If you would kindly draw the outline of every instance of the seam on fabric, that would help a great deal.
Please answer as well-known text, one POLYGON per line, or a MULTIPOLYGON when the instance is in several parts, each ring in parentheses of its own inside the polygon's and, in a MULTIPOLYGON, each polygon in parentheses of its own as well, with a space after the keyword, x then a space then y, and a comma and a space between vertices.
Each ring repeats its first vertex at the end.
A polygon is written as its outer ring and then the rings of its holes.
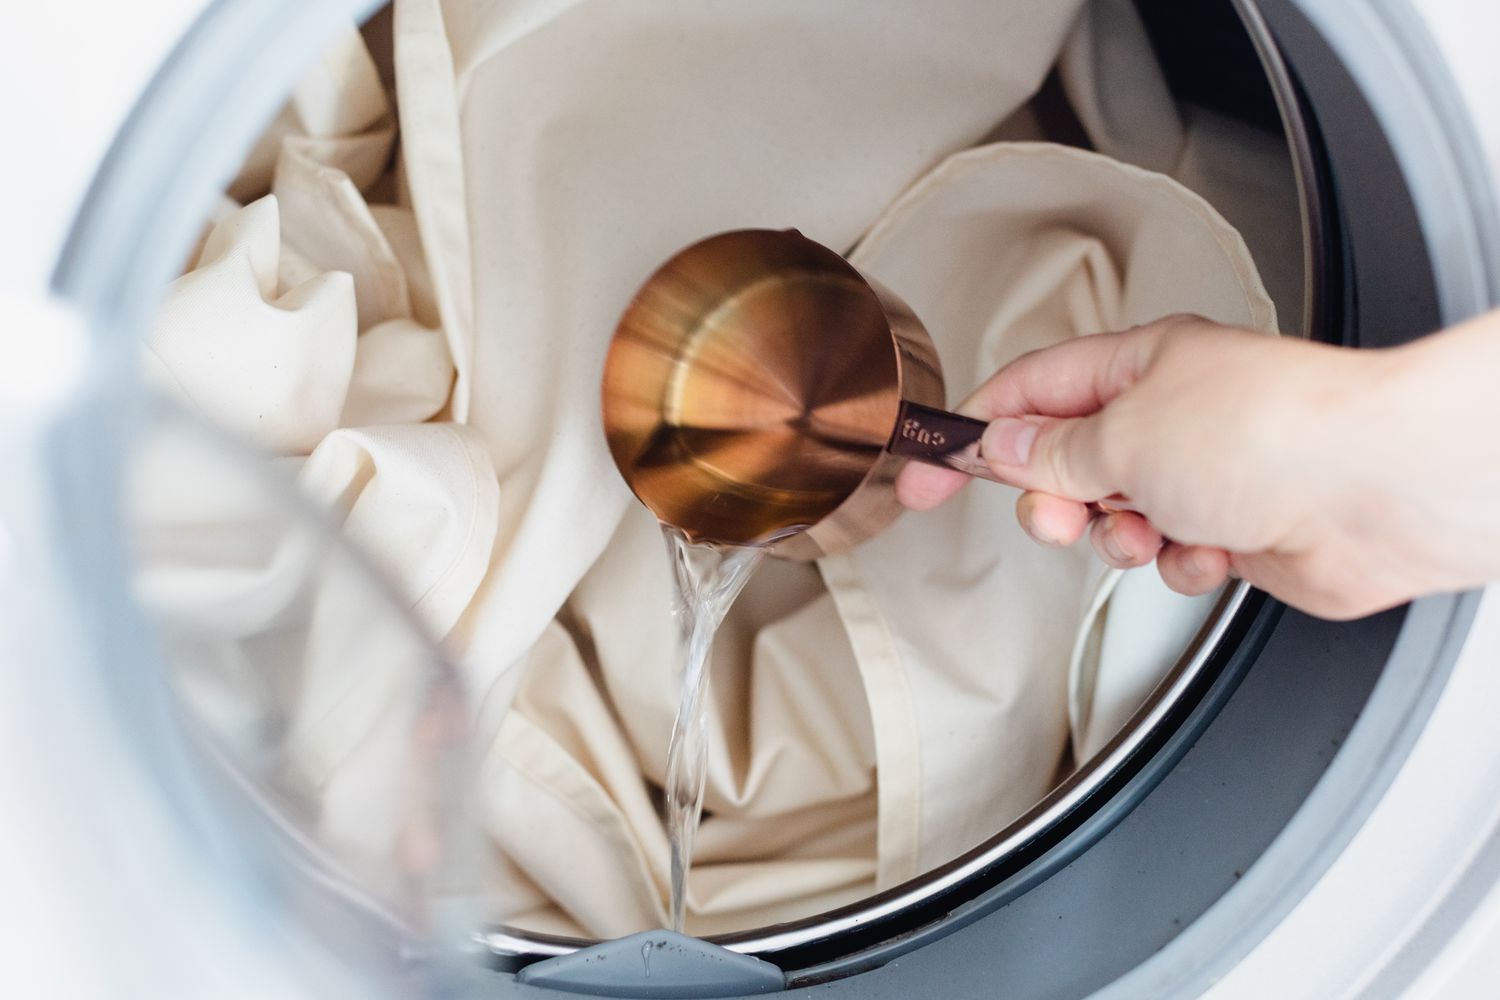
POLYGON ((876 851, 877 883, 882 884, 882 868, 900 861, 900 871, 890 882, 896 884, 916 875, 921 843, 921 750, 917 734, 916 710, 904 663, 884 616, 846 555, 819 560, 820 574, 828 567, 843 573, 843 579, 825 581, 855 655, 872 719, 876 753, 876 851), (860 642, 845 615, 846 606, 841 598, 854 600, 862 604, 861 615, 873 621, 898 689, 891 703, 893 709, 898 703, 905 706, 899 726, 881 725, 882 717, 893 713, 876 711, 874 692, 863 665, 869 662, 880 663, 882 656, 867 658, 860 655, 861 647, 870 644, 860 642), (885 853, 890 847, 886 826, 897 821, 886 809, 890 796, 896 794, 894 768, 882 765, 882 745, 888 746, 890 755, 910 761, 910 779, 905 783, 910 802, 909 815, 900 825, 907 842, 899 858, 885 853), (894 737, 893 728, 903 731, 904 755, 888 741, 894 737))
MULTIPOLYGON (((457 443, 468 463, 470 494, 470 514, 462 541, 454 557, 438 577, 413 604, 414 610, 419 609, 438 589, 446 584, 466 561, 465 556, 476 533, 480 517, 480 482, 475 470, 474 453, 465 439, 451 424, 437 423, 429 426, 441 428, 457 443)), ((453 625, 449 625, 444 632, 444 639, 464 612, 460 611, 453 625)))

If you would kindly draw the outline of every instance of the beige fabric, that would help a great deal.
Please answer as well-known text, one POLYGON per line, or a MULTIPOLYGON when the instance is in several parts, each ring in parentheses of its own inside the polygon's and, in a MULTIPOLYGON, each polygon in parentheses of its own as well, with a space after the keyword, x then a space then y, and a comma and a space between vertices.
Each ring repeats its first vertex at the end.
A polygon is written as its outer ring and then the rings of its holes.
MULTIPOLYGON (((152 385, 272 456, 382 570, 432 636, 444 636, 454 627, 487 570, 498 516, 500 490, 482 439, 462 424, 427 422, 446 408, 455 374, 410 208, 365 203, 390 161, 395 122, 369 56, 352 30, 303 83, 230 190, 259 196, 245 207, 226 201, 186 273, 169 287, 146 346, 145 371, 152 385)), ((186 698, 242 762, 267 759, 266 740, 284 727, 282 788, 329 849, 383 894, 403 892, 394 860, 406 819, 403 781, 413 770, 410 728, 433 681, 431 657, 401 621, 382 611, 357 568, 334 560, 261 491, 185 463, 185 452, 151 451, 140 460, 134 502, 142 599, 161 619, 186 698)))
POLYGON ((397 5, 395 31, 405 159, 433 270, 468 276, 471 342, 455 345, 455 358, 474 386, 459 414, 484 435, 510 500, 502 508, 492 572, 464 625, 474 686, 482 691, 520 660, 611 537, 632 500, 608 461, 599 424, 597 395, 605 342, 629 294, 661 259, 707 232, 747 225, 793 225, 837 249, 850 246, 884 205, 943 155, 977 139, 1033 92, 1058 49, 1077 5, 1055 0, 949 0, 923 5, 831 3, 646 0, 625 4, 590 0, 496 4, 411 0, 397 5))
MULTIPOLYGON (((1063 553, 1026 542, 1013 518, 1014 490, 977 486, 931 515, 905 517, 871 543, 822 565, 859 654, 875 719, 880 777, 882 857, 891 878, 909 877, 972 847, 1037 800, 1049 787, 1068 735, 1067 680, 1075 634, 1086 630, 1090 590, 1105 571, 1083 544, 1063 553), (868 623, 872 605, 883 627, 868 623)), ((1018 354, 1076 335, 1126 327, 1172 312, 1191 311, 1252 328, 1273 329, 1276 317, 1241 239, 1206 203, 1168 179, 1080 150, 1040 144, 1000 144, 958 154, 923 180, 886 213, 851 258, 907 300, 933 333, 955 401, 1018 354)), ((1144 662, 1176 656, 1175 637, 1139 630, 1135 648, 1144 662)))
MULTIPOLYGON (((1304 275, 1300 254, 1287 250, 1301 246, 1301 221, 1295 178, 1284 139, 1204 108, 1178 104, 1171 94, 1132 0, 1091 0, 1084 7, 1062 51, 1058 64, 1064 91, 1094 148, 1116 159, 1166 173, 1208 200, 1245 239, 1282 324, 1295 330, 1302 321, 1304 275)), ((1185 601, 1168 593, 1155 573, 1127 573, 1111 599, 1112 582, 1104 580, 1096 596, 1097 614, 1091 627, 1079 631, 1070 676, 1070 711, 1076 760, 1085 760, 1109 740, 1149 692, 1169 664, 1147 654, 1155 634, 1162 649, 1180 648, 1193 637, 1214 596, 1185 601)))
MULTIPOLYGON (((668 858, 655 797, 677 695, 666 558, 658 530, 613 471, 598 423, 599 368, 613 323, 635 285, 673 249, 720 228, 788 225, 841 249, 859 242, 852 258, 910 301, 935 336, 955 401, 1006 359, 1036 346, 1185 309, 1269 330, 1275 317, 1240 238, 1207 204, 1171 180, 1095 155, 1043 144, 994 145, 958 154, 1028 98, 1062 45, 1076 5, 1039 0, 892 5, 566 0, 505 5, 398 0, 393 27, 402 134, 398 161, 389 167, 391 115, 372 61, 352 41, 313 72, 233 190, 260 200, 226 209, 166 301, 148 347, 147 372, 159 387, 272 454, 392 578, 401 597, 463 663, 473 702, 490 916, 549 931, 613 936, 662 922, 668 858), (384 190, 402 191, 402 205, 369 205, 384 190)), ((689 893, 689 929, 703 934, 794 918, 862 897, 973 847, 1042 796, 1065 761, 1101 746, 1160 676, 1203 613, 1139 576, 1106 573, 1083 546, 1061 553, 1032 547, 1013 526, 1013 491, 981 484, 938 513, 906 517, 870 545, 819 565, 767 564, 732 611, 714 651, 707 809, 689 893)), ((313 614, 287 741, 326 836, 363 857, 393 850, 380 776, 394 769, 391 705, 409 676, 366 649, 346 605, 313 614), (371 665, 352 677, 349 650, 371 665)), ((295 600, 286 556, 259 551, 241 573, 229 538, 251 523, 230 495, 168 488, 157 516, 163 532, 208 522, 196 559, 210 568, 219 543, 226 573, 155 574, 152 600, 248 634, 276 603, 295 600)), ((195 679, 205 714, 233 722, 233 692, 250 697, 260 666, 239 662, 195 679)))
MULTIPOLYGON (((708 716, 709 772, 694 875, 690 883, 691 927, 703 933, 798 916, 867 895, 874 883, 874 739, 854 657, 841 633, 835 609, 811 565, 776 562, 766 565, 751 582, 719 635, 712 658, 713 696, 708 716)), ((493 832, 530 878, 546 887, 575 881, 577 858, 553 845, 611 844, 583 899, 553 892, 566 913, 588 932, 615 934, 662 923, 668 881, 666 840, 645 778, 660 784, 678 691, 677 626, 669 615, 669 569, 659 529, 646 512, 632 507, 604 554, 579 584, 562 616, 572 645, 539 647, 496 751, 504 761, 532 778, 533 788, 496 802, 493 832), (572 822, 552 821, 552 837, 526 843, 528 820, 508 829, 503 818, 534 810, 538 794, 565 800, 572 822), (626 900, 636 901, 628 912, 614 912, 626 900)))
POLYGON ((1086 762, 1116 736, 1190 645, 1220 596, 1217 592, 1189 599, 1170 591, 1153 568, 1146 568, 1127 572, 1114 571, 1098 578, 1085 620, 1076 635, 1068 673, 1068 716, 1074 761, 1086 762))
POLYGON ((1168 174, 1208 200, 1244 236, 1285 327, 1296 331, 1302 322, 1305 277, 1300 254, 1287 251, 1302 244, 1298 191, 1286 140, 1205 108, 1179 104, 1170 93, 1133 0, 1088 0, 1061 53, 1059 70, 1064 89, 1094 148, 1114 158, 1168 174))
POLYGON ((352 30, 332 40, 317 63, 305 74, 285 106, 248 155, 240 173, 229 186, 228 195, 243 204, 269 193, 280 159, 287 154, 332 166, 347 174, 356 188, 367 191, 385 170, 395 134, 395 122, 375 64, 358 33, 352 30))
MULTIPOLYGON (((605 340, 629 292, 670 251, 711 231, 741 225, 792 225, 836 247, 849 246, 888 201, 942 155, 979 137, 1035 89, 1072 18, 1072 4, 948 2, 917 8, 793 4, 557 3, 497 7, 417 1, 396 10, 397 65, 453 65, 457 111, 407 115, 409 76, 401 76, 405 154, 419 219, 454 220, 466 211, 473 314, 472 357, 459 353, 458 368, 473 372, 468 417, 486 436, 507 494, 491 576, 463 625, 475 689, 487 690, 521 655, 607 545, 629 545, 664 569, 654 528, 631 502, 607 460, 598 426, 597 387, 605 340), (462 150, 462 170, 440 184, 419 184, 415 146, 462 150)), ((700 875, 693 887, 693 926, 757 919, 818 908, 832 891, 848 898, 871 889, 876 850, 868 837, 840 862, 843 879, 771 882, 772 889, 703 898, 714 878, 714 832, 726 818, 783 816, 814 803, 865 797, 864 815, 873 811, 871 759, 858 760, 843 733, 817 744, 812 718, 861 718, 852 683, 824 683, 840 698, 831 717, 805 690, 811 661, 833 678, 854 676, 846 655, 821 642, 801 651, 776 641, 769 630, 760 646, 743 645, 738 664, 715 666, 721 694, 750 687, 764 694, 755 708, 737 704, 716 723, 700 875), (758 898, 780 907, 744 908, 758 898)), ((628 597, 608 552, 574 596, 571 614, 606 634, 588 634, 602 677, 647 776, 658 775, 674 703, 663 575, 631 566, 628 597)), ((825 636, 836 624, 831 603, 812 599, 774 624, 825 636)), ((575 912, 585 930, 610 933, 642 926, 639 906, 630 918, 575 912)), ((653 901, 661 897, 665 851, 630 847, 653 871, 653 901)), ((639 803, 611 809, 640 819, 633 829, 655 831, 656 819, 639 803)), ((532 880, 551 885, 567 875, 568 856, 556 854, 557 877, 528 868, 532 880)), ((533 657, 535 684, 560 683, 533 657)), ((586 825, 555 840, 572 843, 594 837, 586 825)), ((720 851, 727 866, 749 840, 720 851)), ((512 813, 532 808, 517 798, 512 813)))
MULTIPOLYGON (((703 847, 690 884, 690 927, 702 933, 785 919, 895 883, 954 856, 1000 829, 1051 788, 1071 731, 1083 756, 1106 741, 1172 663, 1206 606, 1167 593, 1146 574, 1124 586, 1081 546, 1063 553, 1041 549, 1023 539, 1011 515, 1014 491, 981 485, 939 512, 907 517, 854 553, 819 564, 826 595, 803 567, 772 564, 732 612, 713 664, 716 691, 703 847), (796 828, 796 851, 767 854, 769 834, 796 828), (1096 636, 1077 651, 1075 636, 1096 636)), ((927 322, 945 359, 955 398, 1014 354, 1058 340, 1188 309, 1249 326, 1273 328, 1275 315, 1238 236, 1201 200, 1169 180, 1089 153, 1040 144, 1011 144, 959 154, 932 172, 885 213, 851 258, 908 299, 927 322)), ((640 774, 659 782, 674 703, 672 625, 660 613, 668 585, 658 532, 643 511, 633 510, 568 602, 565 632, 541 647, 495 747, 503 761, 486 780, 487 811, 509 860, 533 888, 500 916, 611 935, 661 920, 666 843, 640 774), (600 680, 591 685, 581 658, 593 662, 600 680)))
MULTIPOLYGON (((368 55, 352 30, 302 84, 230 191, 257 197, 244 207, 226 199, 185 274, 169 287, 145 348, 145 376, 156 388, 266 452, 381 570, 431 637, 450 633, 488 570, 501 494, 483 440, 465 425, 429 421, 446 410, 455 372, 411 209, 365 202, 389 166, 394 119, 368 55)), ((132 502, 140 599, 155 615, 185 700, 225 749, 360 888, 397 912, 410 912, 413 877, 433 856, 431 762, 421 727, 438 675, 431 649, 407 620, 390 612, 362 566, 337 556, 260 486, 169 436, 138 456, 132 502)))
MULTIPOLYGON (((289 485, 266 477, 263 463, 231 450, 170 414, 155 420, 133 450, 127 499, 128 544, 135 557, 135 595, 154 620, 153 642, 170 667, 183 702, 217 748, 275 809, 276 825, 292 833, 328 864, 351 875, 358 893, 417 923, 425 917, 411 890, 435 857, 442 832, 433 811, 443 725, 460 734, 461 716, 448 723, 433 713, 446 693, 431 644, 370 573, 311 518, 296 516, 289 485)), ((369 490, 350 489, 343 523, 354 536, 389 528, 394 512, 382 496, 402 478, 376 470, 369 490)), ((404 573, 417 559, 388 563, 393 578, 415 593, 432 573, 404 573)), ((306 484, 332 483, 334 478, 311 469, 306 484)), ((423 485, 434 477, 419 469, 410 479, 423 485)))

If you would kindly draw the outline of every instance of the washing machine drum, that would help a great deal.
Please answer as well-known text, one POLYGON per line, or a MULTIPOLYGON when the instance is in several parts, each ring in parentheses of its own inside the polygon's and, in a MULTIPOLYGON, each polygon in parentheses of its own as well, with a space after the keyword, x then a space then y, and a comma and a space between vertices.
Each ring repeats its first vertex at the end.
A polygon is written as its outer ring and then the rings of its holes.
MULTIPOLYGON (((1268 847, 1322 858, 1350 837, 1423 717, 1471 608, 1464 597, 1434 599, 1356 623, 1327 624, 1240 585, 1196 604, 1056 555, 1029 560, 1003 511, 982 499, 927 522, 912 517, 851 556, 780 569, 733 639, 756 662, 766 717, 808 707, 808 728, 779 731, 785 783, 770 752, 755 788, 738 779, 729 722, 709 774, 710 847, 749 870, 759 843, 793 861, 700 896, 690 938, 656 932, 650 848, 632 822, 655 813, 635 758, 659 784, 667 645, 623 594, 656 599, 642 561, 659 553, 654 526, 598 477, 597 366, 589 363, 634 284, 675 248, 720 228, 797 225, 898 289, 932 327, 955 394, 1046 338, 1130 325, 1173 310, 1358 347, 1398 344, 1489 305, 1475 268, 1487 223, 1459 188, 1417 198, 1443 171, 1400 156, 1435 114, 1431 92, 1373 95, 1342 59, 1351 31, 1313 0, 936 4, 910 8, 575 3, 551 10, 400 0, 353 35, 329 27, 368 4, 217 4, 207 12, 143 98, 82 210, 56 277, 59 292, 101 318, 98 352, 119 371, 140 372, 141 328, 150 329, 143 381, 167 400, 142 408, 123 378, 71 412, 54 437, 59 496, 73 468, 101 469, 126 485, 58 506, 71 528, 64 554, 103 666, 129 653, 150 661, 184 742, 163 745, 154 713, 126 714, 144 754, 187 753, 177 777, 239 844, 232 861, 282 918, 361 973, 495 995, 729 996, 780 990, 886 995, 1082 996, 1129 977, 1217 903, 1216 936, 1193 942, 1203 976, 1242 955, 1263 931, 1264 912, 1236 899, 1297 899, 1291 865, 1255 866, 1268 847), (311 503, 267 477, 245 440, 293 472, 311 503), (922 700, 905 687, 902 656, 935 665, 922 700), (571 799, 525 798, 526 782, 577 788, 571 799), (999 601, 981 616, 942 588, 999 601), (278 54, 323 52, 310 75, 278 54), (489 572, 497 544, 525 570, 489 572), (119 552, 123 570, 96 573, 98 551, 119 552)), ((1394 33, 1389 58, 1420 62, 1394 33)), ((750 699, 745 672, 724 686, 750 699)))

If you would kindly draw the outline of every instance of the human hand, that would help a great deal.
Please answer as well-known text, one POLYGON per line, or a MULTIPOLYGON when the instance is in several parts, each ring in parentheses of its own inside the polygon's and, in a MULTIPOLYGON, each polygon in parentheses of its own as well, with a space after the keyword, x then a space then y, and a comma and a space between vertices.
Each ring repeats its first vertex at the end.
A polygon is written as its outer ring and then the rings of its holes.
MULTIPOLYGON (((1024 489, 1016 513, 1027 533, 1045 545, 1069 545, 1087 532, 1103 561, 1123 569, 1156 560, 1165 583, 1185 595, 1211 591, 1233 573, 1295 606, 1332 619, 1358 617, 1428 592, 1470 586, 1500 575, 1500 536, 1488 508, 1500 485, 1500 453, 1495 444, 1496 396, 1475 373, 1477 343, 1454 346, 1460 330, 1390 351, 1354 351, 1231 329, 1194 316, 1176 316, 1120 333, 1084 337, 1018 358, 986 382, 958 410, 989 422, 981 452, 1000 478, 1024 489), (1084 503, 1117 493, 1126 495, 1141 513, 1117 512, 1093 518, 1084 503), (1490 456, 1483 483, 1468 475, 1468 459, 1490 456)), ((943 502, 964 485, 968 477, 945 468, 910 463, 897 480, 898 497, 910 508, 927 509, 943 502)), ((1484 348, 1493 355, 1500 321, 1492 318, 1484 348)))

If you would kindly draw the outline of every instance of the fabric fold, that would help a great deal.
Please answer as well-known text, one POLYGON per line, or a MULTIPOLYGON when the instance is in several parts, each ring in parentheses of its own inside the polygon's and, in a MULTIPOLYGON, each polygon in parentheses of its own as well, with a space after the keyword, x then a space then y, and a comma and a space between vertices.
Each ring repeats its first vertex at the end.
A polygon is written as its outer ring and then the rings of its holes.
MULTIPOLYGON (((857 650, 875 717, 882 831, 894 816, 915 812, 915 875, 978 845, 1039 800, 1051 787, 1069 744, 1069 670, 1077 635, 1089 629, 1088 597, 1104 570, 1085 542, 1066 550, 1043 549, 1027 540, 1013 517, 1016 491, 978 482, 937 511, 906 516, 858 549, 820 564, 857 650), (891 773, 885 762, 907 756, 913 740, 921 746, 918 766, 891 773), (875 675, 868 667, 881 661, 865 649, 885 646, 897 665, 875 675), (909 712, 915 733, 900 731, 893 719, 909 712), (905 699, 910 707, 884 709, 880 703, 905 699)), ((1189 311, 1250 328, 1275 329, 1275 313, 1242 240, 1206 202, 1169 178, 1078 149, 1042 143, 1002 143, 958 152, 894 202, 850 258, 908 302, 930 331, 945 368, 951 403, 968 394, 995 369, 1023 353, 1077 336, 1133 326, 1172 312, 1189 311)), ((1178 634, 1137 628, 1136 656, 1160 675, 1182 650, 1178 634)), ((1134 612, 1165 614, 1176 606, 1163 589, 1154 606, 1134 612)), ((1104 713, 1091 738, 1109 737, 1104 713)), ((1111 675, 1113 664, 1099 661, 1097 678, 1111 675)))
POLYGON ((322 272, 285 291, 277 286, 280 246, 278 204, 269 196, 218 223, 195 267, 174 282, 156 316, 148 342, 147 376, 159 387, 218 424, 275 454, 307 454, 337 426, 353 371, 356 325, 353 282, 346 273, 322 272))

